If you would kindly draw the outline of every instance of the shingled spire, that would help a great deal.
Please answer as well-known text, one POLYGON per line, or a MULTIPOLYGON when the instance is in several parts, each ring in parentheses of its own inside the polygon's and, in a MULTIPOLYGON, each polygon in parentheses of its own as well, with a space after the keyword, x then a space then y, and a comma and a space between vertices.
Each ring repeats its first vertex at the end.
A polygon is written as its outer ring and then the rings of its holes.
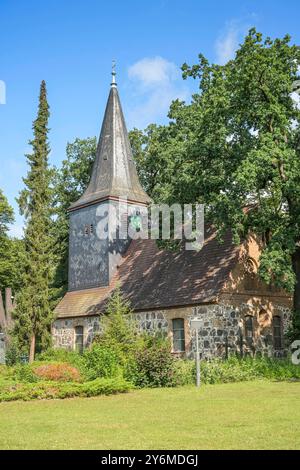
POLYGON ((126 196, 129 201, 147 204, 151 200, 141 187, 133 159, 132 153, 118 92, 115 78, 116 74, 113 65, 111 87, 109 95, 96 154, 96 158, 93 168, 90 182, 85 192, 79 200, 70 206, 70 210, 72 211, 82 207, 96 203, 106 199, 113 199, 126 196))

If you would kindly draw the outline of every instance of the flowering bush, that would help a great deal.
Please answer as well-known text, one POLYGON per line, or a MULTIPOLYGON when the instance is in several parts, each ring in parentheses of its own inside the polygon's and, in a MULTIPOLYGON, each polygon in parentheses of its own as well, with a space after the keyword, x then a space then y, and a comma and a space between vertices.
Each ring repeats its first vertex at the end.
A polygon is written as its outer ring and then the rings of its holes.
POLYGON ((34 368, 34 374, 40 379, 48 381, 65 382, 79 382, 81 379, 80 373, 77 368, 74 367, 69 364, 65 363, 52 363, 40 365, 34 368))

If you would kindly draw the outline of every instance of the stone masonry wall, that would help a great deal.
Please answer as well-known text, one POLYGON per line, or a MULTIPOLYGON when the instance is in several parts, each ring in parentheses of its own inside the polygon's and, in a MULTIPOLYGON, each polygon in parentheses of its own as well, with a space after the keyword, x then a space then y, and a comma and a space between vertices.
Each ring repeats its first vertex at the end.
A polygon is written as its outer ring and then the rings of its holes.
MULTIPOLYGON (((185 332, 186 357, 193 357, 195 349, 195 334, 191 332, 190 323, 192 318, 201 319, 203 325, 199 332, 199 349, 203 358, 223 357, 236 352, 246 354, 261 354, 270 356, 274 353, 273 346, 273 339, 272 318, 268 319, 263 325, 256 309, 245 303, 237 306, 224 303, 199 306, 151 311, 145 312, 136 312, 134 316, 140 328, 148 332, 160 331, 169 336, 172 342, 172 320, 176 318, 184 318, 185 332), (254 335, 251 344, 245 337, 245 318, 248 314, 253 317, 254 335)), ((87 348, 91 343, 95 335, 101 333, 101 322, 99 317, 83 317, 71 319, 59 319, 54 322, 52 331, 54 346, 73 349, 75 338, 75 327, 79 325, 84 326, 84 344, 87 348)), ((290 313, 289 308, 274 304, 273 315, 280 315, 282 322, 282 337, 290 324, 290 313)), ((277 354, 283 354, 284 350, 277 354)))
POLYGON ((96 334, 101 332, 101 325, 100 318, 95 316, 96 317, 84 317, 65 319, 58 319, 53 323, 52 330, 52 334, 53 344, 55 348, 63 348, 73 350, 75 343, 75 326, 83 326, 84 336, 84 346, 87 347, 90 345, 93 339, 96 334))

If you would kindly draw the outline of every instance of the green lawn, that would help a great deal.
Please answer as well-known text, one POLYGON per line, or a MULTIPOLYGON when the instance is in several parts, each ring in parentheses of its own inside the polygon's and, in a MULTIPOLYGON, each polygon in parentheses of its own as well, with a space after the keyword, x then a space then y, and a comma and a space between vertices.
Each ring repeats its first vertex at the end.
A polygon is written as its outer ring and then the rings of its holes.
POLYGON ((199 390, 193 387, 186 387, 174 389, 146 389, 122 395, 94 398, 81 398, 61 400, 0 403, 0 449, 7 449, 300 449, 300 383, 281 383, 260 381, 204 386, 199 390))

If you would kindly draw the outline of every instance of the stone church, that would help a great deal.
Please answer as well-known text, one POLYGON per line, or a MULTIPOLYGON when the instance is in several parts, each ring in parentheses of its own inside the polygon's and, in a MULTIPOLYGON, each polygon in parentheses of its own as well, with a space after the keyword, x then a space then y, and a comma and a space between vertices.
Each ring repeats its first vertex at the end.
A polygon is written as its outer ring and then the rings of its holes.
POLYGON ((199 251, 184 250, 176 252, 159 249, 154 239, 119 239, 112 241, 97 236, 97 225, 105 213, 117 208, 118 202, 124 197, 127 201, 128 213, 146 208, 151 201, 142 188, 136 171, 117 88, 114 73, 103 122, 94 165, 89 185, 79 200, 74 202, 69 209, 70 223, 69 248, 69 280, 68 291, 56 308, 56 318, 52 327, 54 347, 59 347, 81 350, 91 344, 93 337, 101 332, 101 317, 105 313, 106 303, 116 286, 120 286, 123 294, 130 301, 138 326, 148 331, 160 330, 170 337, 174 354, 185 357, 192 355, 194 344, 190 323, 191 318, 200 318, 202 326, 199 332, 201 354, 203 358, 226 355, 230 353, 281 355, 285 353, 284 334, 289 325, 291 304, 291 299, 285 292, 263 284, 257 276, 260 242, 254 237, 250 237, 238 246, 234 245, 228 233, 221 245, 217 240, 216 233, 212 228, 206 228, 203 248, 199 251))

